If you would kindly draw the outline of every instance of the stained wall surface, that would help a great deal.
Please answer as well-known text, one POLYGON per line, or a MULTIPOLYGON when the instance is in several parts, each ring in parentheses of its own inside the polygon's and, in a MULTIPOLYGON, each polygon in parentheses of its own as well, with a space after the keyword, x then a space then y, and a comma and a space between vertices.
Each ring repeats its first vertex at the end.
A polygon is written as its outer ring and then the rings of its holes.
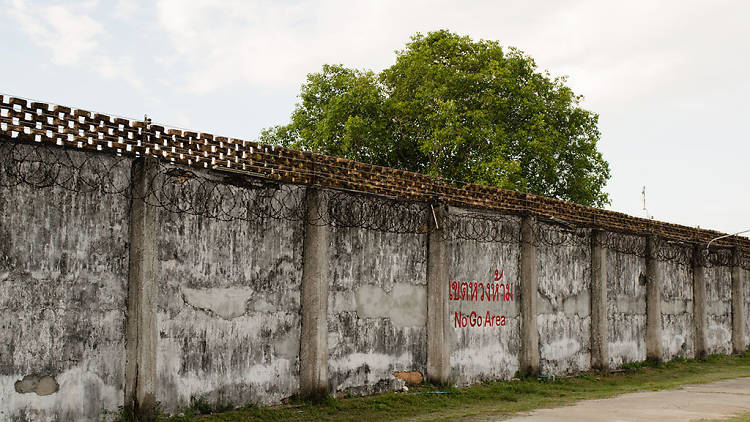
POLYGON ((741 270, 743 273, 743 285, 744 313, 745 317, 744 322, 745 326, 744 330, 745 336, 745 343, 746 349, 750 350, 750 271, 746 270, 741 270))
POLYGON ((662 244, 664 256, 676 258, 660 263, 663 274, 661 292, 661 310, 663 359, 668 360, 678 357, 691 359, 694 355, 693 288, 693 272, 690 259, 682 259, 681 256, 691 257, 691 255, 679 255, 686 246, 662 244))
MULTIPOLYGON (((449 284, 458 283, 451 296, 455 299, 449 301, 449 344, 452 378, 461 386, 485 380, 510 379, 519 368, 520 338, 520 247, 518 241, 488 243, 466 240, 454 240, 449 243, 449 284), (460 297, 464 282, 469 294, 473 283, 478 285, 476 297, 469 299, 460 297), (487 299, 493 284, 500 285, 499 292, 503 297, 491 296, 487 299), (503 317, 504 325, 492 324, 498 317, 503 317), (460 325, 464 315, 468 325, 460 325), (506 291, 512 293, 512 297, 504 295, 506 291), (489 313, 490 325, 486 324, 489 313)), ((510 223, 517 232, 520 218, 508 217, 510 223)), ((499 233, 502 229, 502 223, 496 223, 496 229, 499 233)), ((451 213, 462 213, 462 209, 452 208, 451 213)))
MULTIPOLYGON (((62 178, 65 187, 30 188, 28 184, 0 187, 0 395, 0 420, 99 420, 103 410, 123 405, 128 284, 130 160, 97 154, 98 161, 73 178, 62 178), (92 172, 94 168, 107 174, 105 180, 92 172)), ((193 170, 202 180, 221 185, 224 203, 201 202, 215 193, 183 173, 156 189, 183 189, 176 203, 159 205, 154 240, 157 246, 158 399, 166 412, 176 412, 200 397, 213 404, 275 403, 299 391, 301 298, 304 226, 298 215, 274 212, 274 217, 244 214, 242 207, 257 207, 235 199, 254 189, 272 189, 260 198, 270 207, 293 210, 302 202, 303 186, 230 184, 221 173, 193 170), (226 219, 226 212, 238 211, 243 218, 226 219)), ((330 393, 368 394, 398 388, 395 371, 417 371, 424 375, 427 359, 427 291, 426 284, 428 237, 424 232, 401 234, 351 227, 328 220, 328 368, 330 393)), ((480 211, 476 231, 446 237, 448 345, 452 380, 459 385, 512 378, 518 369, 521 342, 520 218, 480 211), (471 239, 484 233, 504 234, 492 241, 471 239)), ((556 236, 537 241, 537 322, 541 370, 545 374, 564 374, 590 369, 591 237, 586 229, 580 237, 555 243, 556 236)), ((608 348, 611 367, 646 359, 646 268, 642 236, 612 234, 622 249, 607 251, 607 286, 608 348)), ((659 265, 663 281, 661 296, 664 359, 694 355, 692 267, 678 260, 664 259, 659 265)), ((715 266, 706 269, 708 353, 731 352, 731 267, 715 266)), ((7 169, 38 171, 37 164, 9 164, 0 156, 0 181, 14 180, 7 169)), ((70 150, 67 154, 72 164, 92 156, 70 150)), ((662 256, 677 256, 680 246, 666 245, 662 256)), ((750 280, 744 279, 746 309, 750 310, 750 280)), ((450 213, 456 216, 478 212, 452 207, 450 213)), ((540 233, 560 228, 541 223, 540 233)), ((750 318, 746 318, 747 335, 750 340, 750 318)))
POLYGON ((731 323, 732 314, 731 305, 731 267, 727 266, 712 266, 705 269, 706 277, 706 312, 707 316, 706 333, 706 343, 708 354, 727 354, 731 353, 732 344, 731 339, 732 328, 731 323))
MULTIPOLYGON (((97 179, 88 170, 65 185, 72 189, 81 189, 81 193, 57 187, 33 188, 25 184, 0 188, 0 421, 16 420, 20 421, 97 420, 103 409, 116 410, 123 402, 125 351, 124 323, 126 312, 128 253, 128 196, 103 194, 101 187, 88 187, 84 181, 97 179)), ((130 170, 130 161, 102 156, 100 163, 111 169, 109 176, 120 186, 127 186, 130 170)), ((0 160, 0 181, 12 180, 5 166, 9 157, 3 156, 0 160)), ((81 152, 69 152, 71 163, 80 163, 84 158, 81 152)), ((20 170, 32 175, 40 170, 26 163, 20 170)), ((27 147, 18 151, 32 152, 27 147)))
POLYGON ((540 369, 541 374, 565 374, 590 369, 591 314, 590 310, 591 264, 591 245, 590 232, 582 233, 578 236, 561 233, 560 228, 542 224, 539 229, 547 234, 541 233, 537 240, 537 267, 538 281, 537 328, 539 335, 540 369), (566 239, 565 244, 555 244, 566 239))
POLYGON ((376 231, 335 227, 331 229, 329 252, 330 256, 328 314, 329 383, 331 391, 337 394, 343 393, 362 394, 392 390, 397 384, 393 371, 418 371, 423 374, 426 363, 426 324, 427 302, 426 275, 426 235, 396 234, 376 231))
POLYGON ((191 399, 205 398, 209 402, 219 404, 274 403, 299 391, 300 289, 302 265, 302 223, 279 219, 263 219, 255 221, 224 221, 162 210, 159 214, 158 253, 159 298, 157 307, 159 399, 166 410, 173 411, 189 405, 191 399))
MULTIPOLYGON (((625 253, 609 250, 607 254, 607 294, 608 304, 607 308, 608 322, 608 347, 610 367, 618 367, 623 363, 646 360, 646 291, 645 278, 646 266, 645 259, 637 253, 625 253)), ((622 243, 630 245, 638 245, 640 240, 634 236, 620 235, 614 235, 622 237, 622 243)), ((633 249, 645 250, 641 246, 633 249)))

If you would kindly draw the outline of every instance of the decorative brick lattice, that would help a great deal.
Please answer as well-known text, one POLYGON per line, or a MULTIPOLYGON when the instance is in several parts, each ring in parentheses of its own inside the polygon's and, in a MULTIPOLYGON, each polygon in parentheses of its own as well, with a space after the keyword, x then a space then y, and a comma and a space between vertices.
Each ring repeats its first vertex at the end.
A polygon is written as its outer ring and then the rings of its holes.
MULTIPOLYGON (((544 220, 563 222, 581 228, 598 228, 630 234, 652 233, 668 239, 687 242, 705 242, 723 233, 634 217, 625 214, 580 205, 555 199, 481 185, 456 183, 416 173, 366 164, 345 159, 196 132, 186 131, 55 105, 2 96, 0 103, 0 138, 30 143, 38 143, 126 156, 153 155, 166 162, 194 167, 228 171, 280 182, 307 185, 317 185, 329 188, 359 192, 419 202, 440 202, 452 205, 511 214, 532 215, 544 220)), ((739 246, 750 250, 750 240, 739 237, 730 237, 715 243, 717 247, 739 246)))

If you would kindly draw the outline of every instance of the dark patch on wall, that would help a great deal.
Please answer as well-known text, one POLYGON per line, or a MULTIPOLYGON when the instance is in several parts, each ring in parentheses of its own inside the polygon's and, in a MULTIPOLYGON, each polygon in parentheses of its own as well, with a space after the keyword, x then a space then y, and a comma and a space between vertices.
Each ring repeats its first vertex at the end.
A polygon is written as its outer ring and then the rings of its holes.
POLYGON ((160 209, 158 244, 159 275, 158 326, 160 337, 158 356, 159 399, 166 410, 175 410, 188 405, 191 397, 205 396, 216 402, 251 403, 272 403, 294 394, 299 387, 299 355, 300 293, 303 228, 301 222, 272 219, 261 219, 257 221, 224 221, 185 214, 174 214, 160 209), (222 308, 231 304, 240 309, 230 315, 220 315, 222 308), (207 307, 196 307, 187 302, 187 298, 198 298, 207 307))
MULTIPOLYGON (((610 363, 610 367, 614 368, 618 367, 623 363, 646 360, 646 285, 642 282, 646 269, 645 258, 634 255, 622 253, 610 250, 607 254, 607 291, 608 343, 610 363)), ((633 236, 619 234, 615 235, 633 239, 633 236)), ((623 243, 635 243, 630 240, 623 243)))
MULTIPOLYGON (((12 401, 14 408, 3 407, 9 401, 0 401, 0 409, 10 418, 28 417, 32 419, 79 420, 98 417, 102 407, 115 408, 122 403, 125 352, 124 323, 126 311, 127 279, 128 200, 125 196, 109 194, 93 187, 77 192, 56 187, 36 188, 22 184, 0 189, 0 314, 0 374, 21 380, 15 387, 36 394, 25 394, 12 401), (50 409, 26 409, 23 398, 40 394, 52 394, 61 387, 69 400, 60 402, 50 409), (98 397, 96 410, 80 405, 89 397, 98 397), (70 371, 82 374, 72 377, 61 385, 56 384, 70 371), (86 379, 96 380, 91 386, 85 387, 86 379)), ((119 165, 123 159, 101 156, 99 161, 113 168, 109 175, 127 185, 130 164, 119 165)), ((68 157, 75 163, 84 161, 85 153, 69 150, 68 157)), ((82 166, 81 177, 94 178, 91 167, 82 166)), ((34 147, 18 146, 20 152, 34 147)))
MULTIPOLYGON (((426 329, 423 323, 416 326, 396 326, 389 317, 368 317, 357 312, 356 296, 358 290, 364 286, 382 289, 384 295, 391 293, 397 283, 416 286, 426 289, 426 235, 403 235, 356 229, 332 228, 330 238, 330 252, 328 325, 329 339, 329 381, 332 391, 354 394, 367 394, 395 389, 399 384, 392 373, 396 371, 415 370, 424 372, 426 363, 426 329)), ((385 314, 405 311, 400 309, 389 309, 385 314)))

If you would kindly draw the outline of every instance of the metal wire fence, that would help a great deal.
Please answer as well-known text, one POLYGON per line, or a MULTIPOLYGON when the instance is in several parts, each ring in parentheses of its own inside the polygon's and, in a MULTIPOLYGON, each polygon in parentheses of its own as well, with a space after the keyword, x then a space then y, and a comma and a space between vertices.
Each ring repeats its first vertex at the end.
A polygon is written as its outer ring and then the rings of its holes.
MULTIPOLYGON (((324 212, 309 216, 305 202, 305 192, 310 186, 291 184, 219 170, 207 171, 158 160, 158 170, 149 182, 142 199, 147 203, 171 213, 183 214, 229 222, 235 221, 262 224, 269 219, 276 219, 345 228, 358 228, 389 233, 425 235, 438 230, 444 239, 483 242, 519 243, 520 239, 521 216, 454 208, 438 225, 430 224, 433 205, 429 203, 328 188, 320 189, 324 212)), ((131 180, 132 158, 119 155, 89 152, 37 143, 24 143, 7 140, 0 141, 0 187, 8 188, 23 185, 38 189, 57 188, 84 194, 95 192, 132 197, 131 180)), ((535 225, 534 241, 538 246, 560 247, 564 246, 585 247, 595 242, 611 251, 647 258, 647 243, 645 235, 605 231, 596 238, 591 236, 591 228, 573 226, 567 223, 551 220, 535 225)), ((733 258, 732 250, 717 248, 705 251, 688 242, 677 242, 659 238, 656 259, 682 266, 691 266, 696 259, 706 266, 730 266, 735 258, 742 268, 750 269, 750 257, 744 251, 733 258), (701 256, 693 257, 697 250, 701 256)))

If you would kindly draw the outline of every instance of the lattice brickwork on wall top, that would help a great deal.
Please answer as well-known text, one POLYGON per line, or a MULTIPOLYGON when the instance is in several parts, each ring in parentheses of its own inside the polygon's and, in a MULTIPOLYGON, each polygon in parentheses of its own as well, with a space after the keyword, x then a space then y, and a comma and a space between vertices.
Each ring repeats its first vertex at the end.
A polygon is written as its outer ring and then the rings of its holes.
MULTIPOLYGON (((457 206, 483 209, 515 214, 528 214, 581 226, 633 233, 652 233, 674 240, 704 242, 723 233, 644 219, 545 197, 474 184, 459 184, 416 173, 371 165, 344 159, 197 132, 179 130, 77 109, 5 96, 0 100, 0 138, 129 156, 153 155, 167 162, 194 167, 231 171, 281 182, 329 187, 423 202, 441 202, 457 206)), ((741 246, 750 249, 750 240, 733 236, 716 246, 741 246)))

